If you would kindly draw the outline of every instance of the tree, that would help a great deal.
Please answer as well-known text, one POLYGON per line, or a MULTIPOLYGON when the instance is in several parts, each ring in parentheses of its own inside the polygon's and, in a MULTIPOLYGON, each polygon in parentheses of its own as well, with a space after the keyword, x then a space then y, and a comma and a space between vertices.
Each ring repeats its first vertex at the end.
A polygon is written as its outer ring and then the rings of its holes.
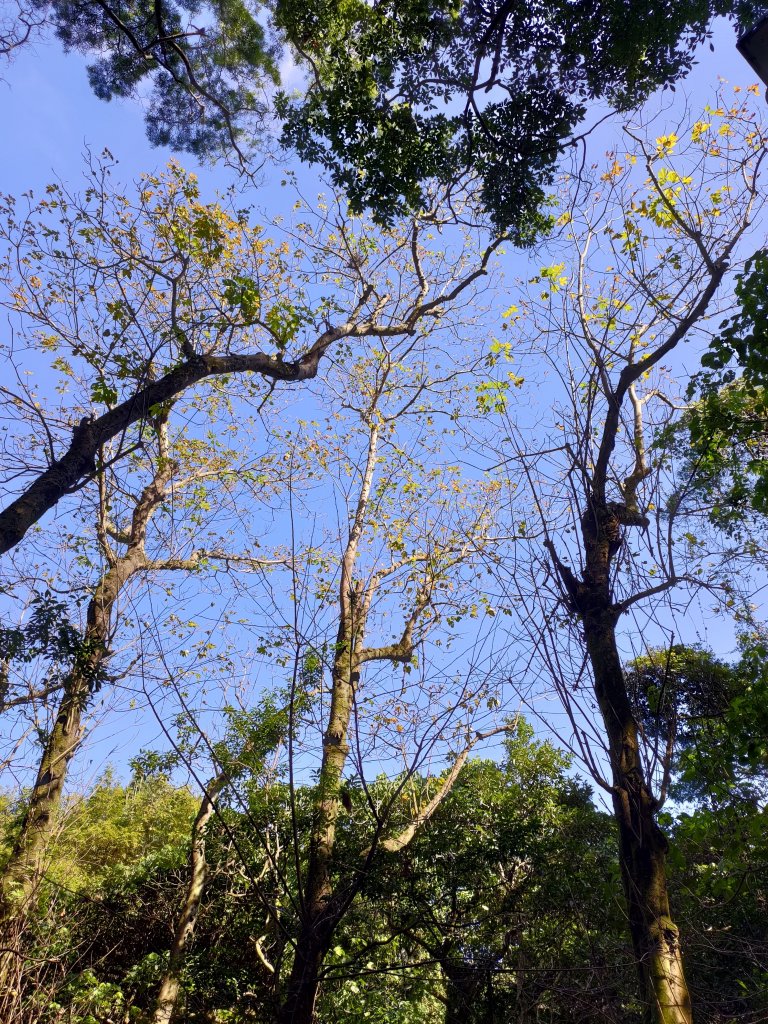
MULTIPOLYGON (((158 293, 153 282, 140 281, 137 299, 131 291, 132 278, 116 274, 117 299, 104 292, 75 310, 78 325, 90 317, 94 347, 82 354, 85 331, 70 331, 58 304, 64 285, 30 301, 45 325, 55 321, 62 339, 86 365, 83 375, 65 355, 56 364, 67 386, 111 404, 138 347, 131 340, 157 336, 132 311, 160 320, 175 309, 203 338, 211 323, 220 330, 228 306, 247 307, 254 329, 266 330, 278 348, 299 330, 300 316, 324 316, 335 308, 328 286, 359 288, 376 321, 376 343, 363 355, 362 345, 340 346, 314 396, 329 419, 327 432, 307 423, 285 433, 279 465, 298 466, 291 502, 301 502, 304 483, 342 489, 361 472, 358 494, 344 496, 352 502, 352 520, 340 564, 334 549, 317 552, 294 536, 292 556, 272 559, 298 575, 303 563, 314 588, 306 597, 309 622, 337 589, 333 637, 303 637, 291 630, 297 676, 321 676, 325 663, 331 676, 332 708, 318 794, 309 831, 311 842, 299 889, 308 912, 297 924, 299 947, 310 938, 312 973, 294 984, 305 1006, 312 1004, 319 982, 318 969, 339 919, 354 896, 368 854, 358 849, 352 869, 341 872, 334 855, 336 821, 344 804, 346 751, 334 758, 336 732, 347 749, 356 730, 352 720, 360 713, 374 742, 399 745, 409 736, 415 766, 451 742, 457 759, 437 796, 432 792, 410 825, 395 836, 385 834, 387 810, 373 812, 368 844, 407 843, 433 812, 478 738, 470 727, 484 683, 458 683, 454 704, 438 714, 421 707, 422 690, 403 686, 399 712, 388 694, 378 705, 369 683, 362 711, 355 704, 361 665, 398 664, 409 672, 426 635, 443 620, 462 613, 480 549, 489 542, 496 485, 462 481, 455 466, 434 469, 427 463, 440 436, 428 423, 438 412, 435 395, 455 405, 474 390, 436 340, 461 329, 467 357, 472 323, 471 285, 484 271, 498 242, 483 250, 476 266, 472 230, 452 234, 443 246, 428 236, 442 227, 437 211, 403 230, 380 232, 331 208, 317 229, 306 219, 294 230, 307 255, 301 311, 284 297, 290 269, 283 248, 255 238, 253 279, 227 277, 223 285, 202 275, 220 255, 200 254, 199 304, 158 293), (394 636, 388 636, 387 616, 403 619, 394 636), (430 313, 403 322, 414 304, 430 313), (318 944, 315 933, 321 913, 324 931, 318 944), (336 265, 328 256, 333 250, 345 255, 336 265), (360 437, 364 442, 360 453, 348 450, 360 437), (120 346, 109 340, 120 329, 120 346), (310 671, 308 657, 319 663, 310 671)), ((207 463, 208 424, 199 414, 178 438, 179 450, 210 474, 220 474, 224 491, 246 484, 258 492, 275 487, 275 460, 245 475, 223 453, 207 463)), ((173 485, 173 496, 152 478, 149 486, 177 534, 184 509, 185 477, 176 466, 177 454, 170 448, 157 457, 156 467, 173 485)), ((214 417, 225 402, 242 429, 247 401, 255 402, 266 426, 272 401, 228 388, 191 401, 214 417)), ((104 492, 96 532, 108 565, 112 547, 131 545, 133 532, 108 509, 112 499, 104 492)), ((99 452, 98 478, 138 470, 151 439, 146 426, 133 453, 118 461, 109 447, 99 452)), ((200 550, 190 527, 191 549, 179 565, 265 561, 216 548, 200 550)), ((185 213, 157 206, 162 229, 151 243, 162 251, 165 235, 184 231, 185 213)), ((179 937, 164 1004, 170 1006, 178 993, 179 966, 188 941, 179 937)), ((198 914, 202 859, 196 857, 197 880, 187 896, 192 918, 198 914)), ((274 652, 283 669, 285 645, 265 636, 261 656, 274 652)), ((194 710, 184 695, 184 728, 197 735, 194 710)), ((134 246, 140 237, 122 203, 122 222, 134 246)), ((293 836, 299 864, 305 855, 303 836, 293 836)), ((207 801, 199 825, 205 831, 214 801, 207 801)), ((216 228, 200 227, 203 250, 216 228)), ((301 608, 300 574, 290 585, 301 608)), ((143 192, 143 204, 154 197, 145 194, 162 185, 153 180, 143 192)), ((161 572, 165 564, 158 552, 150 566, 161 572)), ((292 301, 300 298, 296 277, 290 282, 292 301)), ((41 291, 43 278, 35 274, 29 288, 41 291)), ((430 689, 436 699, 447 687, 435 682, 430 689)), ((167 405, 153 411, 154 417, 170 415, 167 405)), ((171 171, 172 181, 187 181, 181 171, 171 171)), ((121 244, 119 230, 107 244, 121 244)), ((174 674, 164 656, 163 672, 174 674)), ((354 768, 363 773, 359 751, 354 768)), ((27 849, 26 829, 18 843, 27 849)), ((262 603, 263 591, 250 588, 262 603)), ((191 498, 203 507, 205 496, 191 498)), ((452 408, 449 423, 460 414, 452 408)))
POLYGON ((695 489, 706 505, 711 522, 736 538, 750 539, 751 525, 757 512, 759 527, 768 508, 768 475, 766 471, 766 390, 768 366, 765 359, 766 311, 764 288, 768 271, 765 249, 760 249, 749 258, 735 281, 736 311, 723 322, 702 358, 703 369, 695 375, 689 388, 689 398, 697 397, 676 434, 680 455, 685 458, 695 489))
POLYGON ((9 478, 30 476, 30 446, 43 461, 21 492, 0 514, 0 553, 10 550, 56 502, 94 478, 103 445, 118 440, 115 458, 141 444, 141 430, 154 410, 207 379, 254 372, 275 383, 300 383, 315 376, 322 359, 340 339, 408 335, 424 319, 440 318, 444 309, 483 275, 499 241, 490 242, 471 268, 460 256, 461 277, 450 274, 445 266, 417 247, 426 226, 441 219, 436 211, 381 236, 382 247, 348 249, 359 240, 331 216, 306 231, 292 254, 287 242, 272 242, 262 227, 248 225, 247 213, 201 202, 196 179, 173 163, 166 174, 145 177, 134 200, 111 190, 107 164, 92 167, 84 197, 70 196, 61 184, 49 186, 47 197, 19 214, 14 198, 4 198, 0 234, 8 244, 2 267, 6 306, 34 347, 56 354, 56 366, 82 382, 91 400, 76 409, 64 407, 54 422, 41 411, 35 395, 23 386, 3 391, 15 422, 21 414, 28 429, 7 452, 9 478), (381 277, 390 259, 400 252, 406 237, 415 248, 417 263, 400 278, 403 288, 395 298, 381 291, 381 277), (311 261, 303 262, 303 243, 322 263, 321 275, 331 293, 309 295, 317 270, 311 261))
POLYGON ((16 50, 24 46, 33 39, 42 29, 46 18, 37 5, 30 0, 20 0, 14 6, 15 10, 11 9, 11 5, 3 11, 0 23, 0 57, 10 61, 13 57, 16 50))
POLYGON ((761 910, 764 906, 765 845, 766 743, 768 728, 765 712, 765 668, 760 634, 745 635, 742 639, 743 656, 737 663, 724 662, 705 649, 676 645, 666 650, 651 651, 627 665, 627 680, 638 720, 651 736, 661 733, 663 743, 671 730, 674 744, 670 793, 681 804, 665 817, 673 839, 670 861, 670 884, 686 934, 688 972, 700 1006, 706 1015, 739 1018, 764 1012, 764 994, 759 965, 765 956, 766 936, 761 910))
MULTIPOLYGON (((177 571, 195 571, 201 567, 201 551, 194 551, 187 557, 157 553, 157 540, 147 536, 152 520, 168 499, 172 483, 178 487, 180 496, 195 478, 194 470, 186 480, 179 474, 180 462, 169 438, 168 409, 155 415, 151 429, 154 439, 145 431, 143 450, 147 453, 145 472, 146 481, 128 508, 125 522, 115 522, 112 517, 121 503, 120 486, 109 480, 103 468, 100 475, 100 496, 96 534, 105 568, 92 587, 85 614, 85 625, 74 652, 70 669, 61 680, 61 697, 53 726, 44 740, 35 782, 32 787, 10 857, 4 864, 0 881, 0 919, 7 943, 18 930, 35 896, 58 825, 69 764, 83 737, 82 719, 90 701, 106 681, 105 672, 114 636, 120 625, 118 611, 126 589, 137 577, 177 571)), ((3 973, 6 980, 12 964, 6 954, 3 973)), ((133 477, 141 477, 141 468, 134 459, 133 477)))
MULTIPOLYGON (((576 746, 611 799, 619 834, 620 860, 634 950, 644 996, 653 1018, 665 1024, 691 1020, 691 998, 684 976, 679 933, 670 912, 666 875, 667 840, 656 817, 668 791, 672 748, 645 735, 633 708, 621 659, 621 619, 645 603, 653 622, 660 597, 678 588, 705 586, 727 598, 731 592, 721 569, 698 560, 698 539, 683 528, 689 481, 667 477, 669 459, 660 450, 652 463, 652 439, 674 416, 676 396, 666 393, 657 369, 717 311, 716 296, 759 202, 757 179, 765 153, 762 133, 748 104, 708 107, 705 119, 653 141, 632 129, 630 153, 614 153, 589 206, 574 203, 563 215, 575 257, 542 270, 533 280, 543 291, 530 306, 542 338, 557 338, 557 374, 566 395, 546 455, 524 454, 525 471, 539 517, 539 537, 549 556, 549 581, 539 576, 536 595, 520 595, 545 625, 539 639, 569 716, 576 746), (635 186, 632 174, 635 159, 641 161, 647 180, 635 186), (589 672, 591 700, 581 697, 585 668, 589 672), (601 726, 599 735, 591 725, 594 712, 601 726), (554 602, 539 601, 547 591, 554 602), (542 489, 545 477, 553 490, 542 489)), ((509 314, 513 330, 528 330, 525 317, 509 314)), ((534 528, 524 522, 518 528, 528 535, 534 528)))
MULTIPOLYGON (((267 761, 271 754, 274 759, 279 747, 284 743, 289 725, 289 705, 279 710, 272 695, 267 695, 250 714, 233 718, 228 738, 216 745, 219 772, 205 785, 199 808, 192 827, 188 883, 183 897, 166 968, 157 997, 153 1019, 154 1024, 169 1024, 177 1012, 185 960, 188 949, 192 942, 204 893, 208 870, 205 848, 208 825, 216 810, 216 801, 245 771, 265 787, 271 783, 267 761)), ((268 856, 262 870, 262 877, 271 866, 272 858, 268 856)))
POLYGON ((82 0, 48 0, 30 6, 27 0, 16 0, 17 28, 10 24, 0 35, 0 54, 7 55, 45 28, 52 30, 67 50, 77 50, 93 58, 87 73, 95 95, 104 100, 127 97, 147 99, 145 118, 149 140, 155 145, 167 145, 201 155, 217 155, 229 151, 245 160, 241 147, 244 132, 248 131, 247 148, 263 128, 266 111, 262 92, 277 80, 277 47, 257 17, 258 9, 240 0, 198 3, 187 0, 144 0, 132 4, 82 0))
POLYGON ((303 158, 324 165, 358 208, 372 207, 384 220, 397 211, 421 206, 423 182, 434 178, 446 184, 470 168, 481 181, 483 203, 499 227, 513 228, 517 241, 527 242, 546 220, 541 211, 556 163, 585 115, 588 101, 602 97, 618 109, 630 109, 657 87, 680 79, 692 65, 694 46, 707 37, 709 20, 716 14, 755 19, 758 13, 748 4, 652 4, 641 7, 611 2, 576 7, 569 3, 464 2, 355 4, 295 3, 285 0, 276 4, 276 20, 311 71, 310 88, 295 104, 284 99, 279 109, 286 119, 286 136, 303 158))
MULTIPOLYGON (((60 822, 69 767, 82 742, 87 711, 125 677, 149 672, 151 660, 141 639, 150 622, 131 621, 141 602, 140 581, 162 583, 170 594, 169 574, 209 574, 212 563, 238 556, 222 543, 216 543, 218 534, 208 528, 202 541, 197 535, 213 494, 217 494, 221 521, 226 497, 235 504, 259 477, 262 509, 279 483, 270 452, 251 458, 241 437, 238 453, 227 446, 227 438, 204 432, 217 410, 208 402, 204 419, 193 401, 179 409, 172 402, 153 410, 134 453, 115 461, 109 447, 101 447, 97 472, 98 493, 92 505, 83 494, 78 522, 65 538, 70 557, 65 564, 66 600, 53 600, 50 593, 32 599, 33 617, 27 626, 2 629, 6 687, 5 713, 31 717, 39 741, 30 752, 37 764, 36 778, 27 797, 12 849, 0 876, 0 921, 9 945, 32 911, 60 822), (131 631, 136 649, 113 665, 116 638, 131 631), (35 673, 35 661, 53 662, 57 670, 45 676, 45 685, 36 687, 26 680, 35 673), (59 702, 48 728, 40 710, 52 696, 59 702), (83 624, 78 629, 68 619, 79 613, 83 624)), ((70 364, 58 366, 76 402, 78 383, 70 364)), ((35 577, 24 579, 22 561, 16 590, 36 586, 35 577)), ((263 563, 256 555, 239 555, 250 566, 263 563)), ((56 577, 49 569, 44 578, 56 577)))
POLYGON ((367 4, 279 1, 264 5, 274 20, 274 36, 263 27, 268 21, 242 0, 197 4, 173 0, 121 3, 48 0, 43 6, 63 44, 95 58, 88 72, 96 94, 103 97, 134 95, 151 81, 153 87, 147 120, 150 140, 199 153, 233 151, 239 162, 247 162, 249 147, 264 133, 266 95, 275 79, 279 47, 289 43, 310 80, 299 101, 279 96, 276 110, 285 123, 284 139, 305 159, 323 164, 359 210, 370 206, 383 221, 424 205, 424 183, 435 179, 449 186, 468 169, 480 178, 484 203, 499 226, 512 228, 523 242, 545 221, 540 210, 558 157, 571 142, 590 100, 603 99, 624 110, 646 98, 654 88, 679 80, 691 68, 695 46, 707 37, 710 20, 720 14, 754 24, 763 9, 748 0, 675 3, 659 0, 642 8, 611 0, 585 7, 557 0, 532 5, 501 0, 488 4, 447 0, 367 4))
POLYGON ((358 961, 372 956, 376 964, 393 962, 392 944, 397 940, 409 976, 422 974, 444 1004, 444 1022, 479 1022, 525 1018, 543 1012, 556 1021, 592 1020, 598 1011, 607 1020, 627 1020, 626 971, 621 970, 620 923, 602 900, 600 878, 607 882, 617 874, 612 834, 581 784, 565 776, 570 760, 546 742, 535 742, 532 728, 521 718, 514 735, 505 739, 502 763, 474 759, 463 768, 450 794, 402 859, 388 858, 367 884, 358 918, 358 961))
POLYGON ((277 1019, 287 1022, 312 1022, 324 962, 336 932, 380 854, 405 850, 446 796, 473 746, 493 733, 470 727, 487 684, 465 680, 454 688, 437 682, 430 687, 433 708, 423 708, 420 690, 407 680, 428 637, 442 624, 461 617, 466 598, 460 596, 475 573, 480 552, 499 540, 493 528, 496 487, 483 481, 463 483, 454 468, 429 469, 429 420, 441 393, 462 391, 460 371, 433 351, 429 333, 424 329, 420 337, 403 341, 384 340, 364 354, 337 358, 338 379, 325 383, 352 421, 338 424, 345 438, 341 446, 327 435, 312 445, 325 473, 336 458, 340 482, 349 475, 355 483, 345 491, 340 555, 313 553, 319 572, 312 581, 316 602, 333 610, 334 640, 320 644, 312 637, 310 651, 323 653, 317 670, 321 688, 325 668, 331 680, 323 725, 322 751, 307 837, 296 834, 298 903, 295 950, 277 1019), (350 806, 348 764, 365 793, 365 750, 380 748, 384 757, 400 756, 414 772, 428 749, 451 742, 455 762, 441 777, 437 790, 420 800, 411 820, 392 835, 389 825, 393 798, 379 805, 367 796, 368 836, 366 846, 339 858, 336 837, 350 806), (393 700, 391 676, 394 666, 403 666, 404 678, 393 700), (370 678, 378 664, 386 670, 377 686, 370 678))
MULTIPOLYGON (((357 1017, 382 1024, 442 1023, 446 1015, 447 981, 420 943, 433 947, 445 935, 447 967, 474 969, 486 984, 471 1011, 481 1020, 491 1005, 496 1015, 543 1011, 560 1024, 573 1024, 593 1018, 599 990, 601 1013, 610 1020, 626 1020, 627 959, 623 948, 612 948, 623 924, 594 881, 617 873, 611 839, 582 786, 565 776, 565 759, 549 744, 532 742, 529 727, 519 720, 501 767, 487 760, 467 760, 446 797, 406 850, 380 857, 340 926, 328 957, 316 1017, 324 1024, 357 1017)), ((75 796, 52 859, 46 914, 31 959, 48 944, 59 950, 67 972, 50 959, 39 983, 52 1011, 102 1021, 117 1012, 148 1020, 166 958, 168 925, 184 898, 189 876, 181 869, 194 799, 188 789, 172 787, 148 753, 137 759, 129 787, 103 777, 90 795, 75 796), (57 891, 57 879, 75 892, 57 891)), ((184 1015, 230 1016, 235 1021, 273 1022, 276 978, 258 957, 268 950, 272 968, 280 966, 273 915, 248 886, 246 864, 267 895, 281 875, 284 885, 281 914, 287 916, 298 895, 290 851, 292 800, 285 777, 286 760, 269 758, 262 772, 256 747, 251 767, 218 797, 219 810, 206 829, 208 876, 196 924, 196 938, 186 951, 183 979, 184 1015), (268 862, 258 836, 270 833, 272 864, 262 873, 268 862)), ((391 825, 395 831, 410 825, 415 802, 440 790, 440 778, 416 775, 380 776, 368 784, 378 807, 393 803, 391 825)), ((339 831, 340 854, 355 859, 370 836, 370 818, 363 789, 351 788, 352 806, 339 831)), ((286 716, 284 707, 261 720, 259 710, 233 719, 231 736, 217 749, 239 771, 243 738, 254 724, 262 739, 286 716)), ((292 795, 301 825, 310 824, 313 787, 299 785, 292 795)), ((45 1015, 46 1005, 29 992, 30 1007, 45 1015)))
POLYGON ((630 663, 626 672, 628 685, 637 718, 649 735, 674 745, 671 792, 678 800, 691 801, 714 808, 725 805, 760 807, 765 796, 765 759, 768 724, 764 710, 765 701, 764 636, 757 631, 742 634, 743 655, 739 662, 732 664, 716 658, 708 650, 675 645, 665 650, 654 650, 630 663))

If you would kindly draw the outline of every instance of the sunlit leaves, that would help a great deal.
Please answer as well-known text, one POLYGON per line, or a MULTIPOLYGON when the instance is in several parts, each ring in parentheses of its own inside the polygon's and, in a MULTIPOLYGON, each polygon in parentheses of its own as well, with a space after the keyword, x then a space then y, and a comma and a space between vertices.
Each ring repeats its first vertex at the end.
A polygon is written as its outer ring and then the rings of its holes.
MULTIPOLYGON (((498 226, 511 227, 517 242, 528 243, 552 221, 545 213, 546 195, 556 161, 584 112, 587 99, 602 96, 620 108, 634 104, 656 86, 680 78, 691 66, 694 44, 705 35, 710 17, 726 11, 721 4, 664 4, 644 9, 608 2, 579 7, 557 3, 487 5, 442 3, 299 3, 283 0, 277 6, 277 19, 300 54, 305 55, 322 85, 298 101, 283 97, 279 109, 286 120, 286 136, 306 160, 322 163, 349 194, 356 208, 370 206, 384 222, 406 206, 423 205, 423 183, 432 178, 450 182, 464 169, 480 176, 484 203, 498 226)), ((659 154, 669 155, 678 141, 673 132, 659 137, 659 154)))
POLYGON ((223 283, 223 297, 229 305, 238 307, 245 321, 252 322, 258 318, 261 310, 261 299, 258 287, 252 279, 239 274, 231 278, 224 278, 223 283))

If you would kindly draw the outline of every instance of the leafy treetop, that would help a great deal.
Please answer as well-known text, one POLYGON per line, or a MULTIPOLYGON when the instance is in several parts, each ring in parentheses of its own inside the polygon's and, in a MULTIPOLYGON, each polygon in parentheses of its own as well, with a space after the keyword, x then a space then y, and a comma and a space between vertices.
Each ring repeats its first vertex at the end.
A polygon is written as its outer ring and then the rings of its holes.
POLYGON ((305 159, 324 165, 357 207, 372 207, 385 222, 402 209, 423 204, 422 182, 432 178, 448 184, 467 170, 480 179, 483 202, 498 227, 514 229, 518 241, 528 242, 542 223, 541 208, 555 162, 583 118, 588 100, 603 98, 618 110, 632 107, 658 86, 676 81, 692 67, 695 46, 707 37, 711 17, 725 14, 749 22, 759 14, 754 3, 715 0, 674 3, 663 0, 641 5, 612 0, 583 5, 561 0, 465 0, 387 0, 372 4, 357 0, 310 0, 301 4, 278 0, 275 18, 315 76, 303 100, 282 99, 279 109, 286 119, 285 136, 305 159))

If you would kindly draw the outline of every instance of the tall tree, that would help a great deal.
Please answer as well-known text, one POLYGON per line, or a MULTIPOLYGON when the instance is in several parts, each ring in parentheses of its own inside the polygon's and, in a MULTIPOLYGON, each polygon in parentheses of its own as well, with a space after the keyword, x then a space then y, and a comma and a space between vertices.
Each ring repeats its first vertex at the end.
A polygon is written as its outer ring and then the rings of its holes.
POLYGON ((695 46, 707 37, 709 22, 716 14, 755 20, 762 9, 749 3, 652 3, 641 6, 608 0, 585 5, 549 0, 541 2, 453 0, 367 3, 294 2, 277 0, 276 19, 310 70, 310 85, 303 98, 279 105, 286 119, 286 136, 303 158, 323 164, 358 207, 370 206, 385 220, 404 208, 417 208, 423 203, 423 183, 434 178, 446 184, 470 168, 480 179, 483 203, 498 226, 512 228, 518 241, 529 241, 546 220, 543 201, 559 156, 572 141, 592 99, 603 98, 618 109, 629 109, 658 87, 676 81, 691 68, 695 46))
MULTIPOLYGON (((131 3, 102 0, 48 0, 41 5, 61 42, 92 57, 88 76, 100 97, 137 95, 151 84, 147 124, 150 140, 199 153, 227 151, 244 164, 252 147, 261 143, 281 46, 289 43, 309 81, 297 102, 283 94, 276 107, 285 124, 285 138, 304 159, 322 163, 359 208, 371 206, 383 221, 424 204, 424 183, 435 178, 447 186, 468 169, 480 177, 485 204, 499 226, 513 228, 524 241, 542 224, 541 204, 559 155, 572 140, 591 100, 604 99, 619 109, 631 107, 659 86, 677 81, 692 67, 695 46, 708 36, 710 20, 721 14, 753 24, 763 9, 751 0, 657 1, 640 7, 615 0, 576 6, 564 0, 478 2, 474 0, 399 0, 380 3, 277 0, 262 5, 236 0, 191 3, 186 0, 141 0, 131 3)), ((25 35, 7 31, 7 49, 25 35)), ((22 17, 29 11, 25 0, 16 0, 22 17)))
POLYGON ((435 682, 430 688, 432 708, 423 708, 420 689, 407 681, 428 635, 462 613, 480 552, 499 540, 493 527, 496 486, 485 481, 463 483, 454 468, 434 469, 428 463, 430 430, 423 425, 445 394, 466 391, 459 370, 431 350, 435 340, 426 333, 408 342, 383 341, 364 356, 340 360, 335 388, 351 419, 339 448, 327 438, 317 448, 317 456, 324 464, 337 459, 341 480, 350 475, 355 485, 344 494, 349 523, 342 521, 341 556, 315 555, 323 577, 313 581, 319 601, 333 609, 335 638, 324 647, 329 679, 328 703, 324 710, 322 753, 307 840, 306 862, 300 866, 297 932, 294 955, 278 1020, 295 1024, 312 1021, 324 963, 337 930, 379 854, 404 850, 446 797, 473 745, 490 733, 472 727, 484 683, 465 680, 456 688, 435 682), (382 806, 367 796, 368 846, 344 857, 337 855, 338 835, 349 809, 350 772, 366 791, 364 753, 370 745, 383 756, 407 759, 413 772, 426 751, 450 741, 456 749, 454 765, 441 777, 437 790, 424 797, 410 821, 393 833, 388 821, 395 796, 382 806), (394 666, 400 666, 405 678, 393 700, 391 677, 394 666), (383 668, 378 686, 371 677, 378 665, 383 668))
POLYGON ((669 459, 649 454, 654 433, 674 416, 676 395, 666 393, 659 369, 686 339, 695 338, 718 308, 718 293, 761 199, 756 180, 765 156, 764 137, 749 104, 708 107, 704 119, 655 139, 632 129, 629 153, 615 152, 590 205, 575 202, 563 215, 576 254, 540 272, 534 280, 543 291, 531 304, 541 337, 557 339, 556 373, 565 388, 554 437, 546 455, 524 457, 550 567, 549 592, 559 591, 559 611, 540 601, 547 583, 532 597, 544 621, 543 649, 571 719, 575 742, 611 798, 619 833, 620 858, 630 926, 643 993, 653 1018, 663 1024, 692 1020, 692 1004, 683 969, 680 934, 670 909, 666 877, 667 840, 656 818, 669 786, 671 747, 645 736, 631 703, 621 656, 622 618, 644 604, 653 617, 655 603, 675 588, 708 585, 728 596, 722 572, 697 562, 697 542, 681 527, 689 480, 668 478, 669 459), (592 701, 581 702, 584 662, 588 667, 599 732, 591 725, 592 701), (647 175, 644 183, 634 183, 635 160, 647 175), (547 475, 554 490, 548 494, 541 485, 547 475))
POLYGON ((82 718, 94 693, 104 684, 104 673, 114 635, 119 625, 118 610, 126 589, 136 576, 178 570, 193 571, 200 566, 200 551, 183 558, 170 553, 155 555, 156 545, 148 544, 148 532, 153 517, 168 498, 172 482, 184 486, 168 435, 167 412, 159 413, 153 423, 154 442, 145 436, 145 449, 150 452, 148 479, 137 495, 124 523, 117 525, 112 522, 112 509, 119 501, 102 472, 97 532, 105 568, 93 587, 85 615, 85 624, 70 669, 61 682, 61 697, 54 724, 45 740, 36 777, 12 853, 3 868, 0 884, 1 915, 5 930, 25 913, 41 877, 49 845, 56 832, 69 763, 79 747, 83 735, 82 718))
POLYGON ((147 132, 150 142, 205 155, 228 155, 244 163, 254 141, 262 133, 268 109, 264 95, 277 80, 278 47, 259 18, 259 6, 242 0, 142 0, 130 3, 101 0, 13 0, 7 22, 0 23, 0 56, 10 56, 14 50, 47 29, 53 31, 66 50, 77 50, 92 59, 87 72, 93 91, 103 100, 131 97, 144 100, 147 132))

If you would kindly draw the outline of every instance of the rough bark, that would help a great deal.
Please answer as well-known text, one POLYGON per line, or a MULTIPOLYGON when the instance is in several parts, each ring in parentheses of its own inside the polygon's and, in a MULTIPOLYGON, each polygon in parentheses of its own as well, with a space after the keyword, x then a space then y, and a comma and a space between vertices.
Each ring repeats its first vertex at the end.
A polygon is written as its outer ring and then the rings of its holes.
POLYGON ((627 903, 629 925, 641 983, 647 1001, 658 1024, 692 1024, 691 1002, 685 979, 678 929, 672 920, 667 889, 666 868, 667 840, 656 820, 657 803, 646 778, 640 750, 638 730, 628 699, 620 657, 616 643, 614 617, 609 614, 585 616, 584 625, 586 642, 595 682, 595 691, 608 737, 613 777, 613 808, 619 831, 620 865, 627 903))
POLYGON ((208 824, 215 810, 215 799, 225 782, 225 776, 217 776, 207 786, 192 828, 192 843, 189 862, 189 880, 170 950, 168 967, 163 977, 158 995, 153 1019, 155 1024, 170 1024, 176 1012, 181 985, 181 979, 185 956, 194 934, 207 876, 207 863, 205 853, 205 836, 208 824))
POLYGON ((359 661, 351 647, 355 644, 346 616, 342 616, 337 637, 337 651, 332 671, 332 693, 328 724, 324 739, 322 765, 316 793, 309 857, 303 895, 302 919, 292 968, 279 1018, 280 1024, 309 1024, 313 1020, 322 964, 342 915, 341 905, 333 892, 332 873, 336 828, 341 808, 343 773, 348 753, 348 737, 355 690, 360 676, 359 661))
POLYGON ((642 989, 653 1020, 660 1024, 692 1024, 691 1001, 685 979, 678 929, 671 918, 666 877, 667 840, 656 820, 657 803, 647 777, 641 753, 639 731, 630 703, 616 637, 618 612, 612 601, 610 586, 610 563, 618 548, 623 527, 642 525, 642 517, 625 505, 592 499, 582 518, 582 535, 586 565, 579 581, 564 566, 558 565, 574 608, 580 615, 586 647, 593 674, 595 694, 606 731, 612 774, 612 803, 619 831, 619 852, 630 930, 642 989))

